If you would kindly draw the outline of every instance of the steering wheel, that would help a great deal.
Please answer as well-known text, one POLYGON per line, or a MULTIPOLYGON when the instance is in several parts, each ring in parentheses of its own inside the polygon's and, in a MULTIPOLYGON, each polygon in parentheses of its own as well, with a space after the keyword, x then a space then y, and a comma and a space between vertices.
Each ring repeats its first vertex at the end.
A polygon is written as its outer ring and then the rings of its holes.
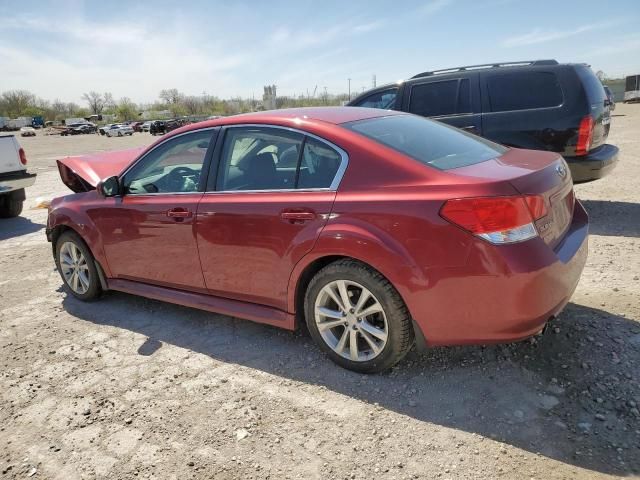
POLYGON ((186 167, 176 167, 169 172, 165 177, 165 182, 169 191, 176 192, 192 191, 190 190, 185 190, 186 177, 193 176, 195 177, 194 182, 195 187, 193 191, 197 190, 197 186, 199 179, 199 171, 186 167))

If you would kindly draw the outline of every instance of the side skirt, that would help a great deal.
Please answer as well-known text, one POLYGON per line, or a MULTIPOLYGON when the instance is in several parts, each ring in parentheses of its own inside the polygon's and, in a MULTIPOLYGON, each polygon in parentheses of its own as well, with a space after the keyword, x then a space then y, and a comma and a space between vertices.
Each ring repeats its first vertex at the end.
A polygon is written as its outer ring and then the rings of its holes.
POLYGON ((121 279, 108 279, 108 289, 119 291, 148 298, 230 316, 241 318, 290 330, 295 330, 295 315, 284 312, 280 310, 264 306, 203 294, 184 291, 121 279))

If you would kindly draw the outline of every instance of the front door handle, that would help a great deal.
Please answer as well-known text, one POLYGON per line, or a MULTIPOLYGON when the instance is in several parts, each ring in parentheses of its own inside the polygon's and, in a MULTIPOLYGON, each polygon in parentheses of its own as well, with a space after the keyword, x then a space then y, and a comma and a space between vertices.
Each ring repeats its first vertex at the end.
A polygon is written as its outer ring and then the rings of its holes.
POLYGON ((461 129, 466 131, 473 132, 477 131, 477 127, 475 125, 472 125, 468 126, 460 127, 461 129))
POLYGON ((280 215, 282 219, 290 222, 291 223, 301 223, 315 219, 316 215, 313 211, 283 211, 280 215))
POLYGON ((176 207, 167 211, 166 215, 169 217, 178 219, 191 218, 192 216, 192 212, 184 208, 180 207, 176 207))

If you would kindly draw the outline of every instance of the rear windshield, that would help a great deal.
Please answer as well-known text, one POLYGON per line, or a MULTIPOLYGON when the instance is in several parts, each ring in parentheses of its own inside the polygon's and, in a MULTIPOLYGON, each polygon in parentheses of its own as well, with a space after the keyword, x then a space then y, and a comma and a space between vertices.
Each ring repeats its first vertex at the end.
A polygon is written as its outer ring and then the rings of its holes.
POLYGON ((411 157, 423 163, 441 170, 447 170, 475 164, 500 156, 508 150, 504 147, 441 123, 413 115, 394 115, 344 123, 342 126, 411 157))
POLYGON ((580 66, 576 67, 576 71, 583 85, 588 99, 591 104, 602 103, 607 98, 604 90, 603 85, 590 68, 585 66, 580 66))

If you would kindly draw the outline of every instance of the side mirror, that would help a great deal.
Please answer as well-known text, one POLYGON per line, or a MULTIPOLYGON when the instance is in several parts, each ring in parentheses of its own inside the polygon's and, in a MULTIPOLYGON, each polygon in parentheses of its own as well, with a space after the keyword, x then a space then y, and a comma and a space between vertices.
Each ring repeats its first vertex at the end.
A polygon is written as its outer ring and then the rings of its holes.
POLYGON ((105 197, 112 197, 120 195, 120 185, 119 180, 117 176, 112 176, 105 179, 98 183, 96 187, 98 193, 105 197))

